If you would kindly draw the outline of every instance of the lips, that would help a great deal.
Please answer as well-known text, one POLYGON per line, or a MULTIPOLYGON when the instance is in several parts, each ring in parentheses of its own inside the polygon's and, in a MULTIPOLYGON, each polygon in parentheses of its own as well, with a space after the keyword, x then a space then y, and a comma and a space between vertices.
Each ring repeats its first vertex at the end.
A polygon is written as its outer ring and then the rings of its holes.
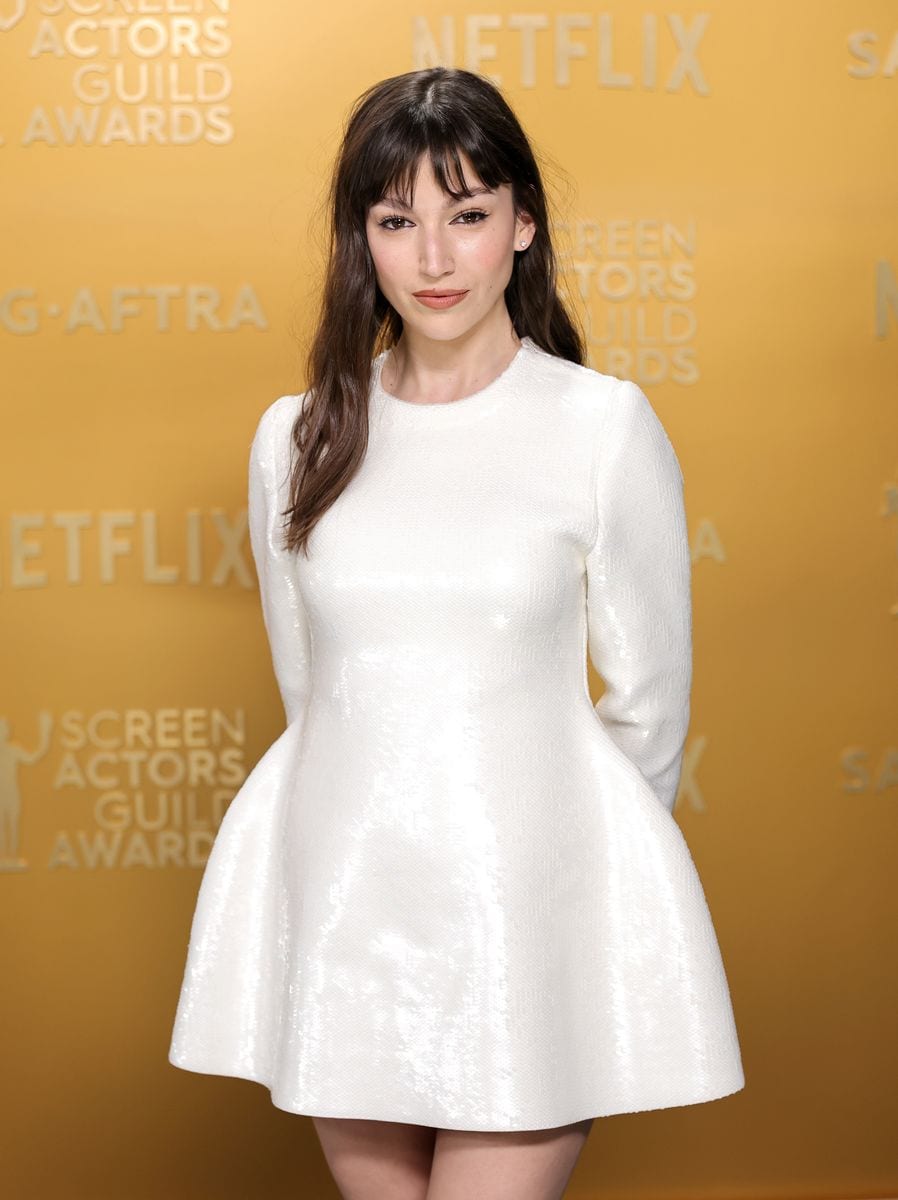
POLYGON ((432 310, 448 309, 461 303, 468 294, 468 290, 458 291, 443 291, 430 290, 423 292, 413 293, 414 297, 418 300, 419 304, 432 310))

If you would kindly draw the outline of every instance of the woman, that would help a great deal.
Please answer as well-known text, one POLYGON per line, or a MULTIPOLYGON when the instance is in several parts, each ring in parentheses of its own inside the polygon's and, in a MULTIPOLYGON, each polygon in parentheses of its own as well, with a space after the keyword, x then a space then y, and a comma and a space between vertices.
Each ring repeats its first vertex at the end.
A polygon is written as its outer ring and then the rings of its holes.
POLYGON ((667 435, 639 386, 585 367, 583 342, 558 294, 544 187, 526 136, 496 87, 469 71, 434 68, 383 80, 360 97, 347 125, 332 184, 330 261, 306 393, 278 398, 261 417, 250 455, 249 520, 264 615, 288 726, 244 783, 222 822, 200 889, 170 1056, 175 1066, 264 1082, 278 1107, 311 1116, 336 1182, 347 1198, 560 1197, 595 1116, 708 1101, 741 1089, 744 1078, 726 978, 700 881, 672 810, 680 776, 691 685, 690 565, 679 463, 667 435), (586 648, 606 687, 594 709, 587 687, 586 648))

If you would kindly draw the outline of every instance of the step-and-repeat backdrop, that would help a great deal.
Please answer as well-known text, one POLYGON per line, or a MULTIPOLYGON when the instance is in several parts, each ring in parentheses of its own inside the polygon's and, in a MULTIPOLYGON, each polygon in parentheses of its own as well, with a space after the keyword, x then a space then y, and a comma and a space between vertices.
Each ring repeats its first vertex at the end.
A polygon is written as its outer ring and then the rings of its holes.
POLYGON ((695 676, 692 723, 676 813, 705 885, 730 981, 748 1085, 716 1103, 599 1120, 569 1188, 571 1197, 832 1197, 892 1195, 897 1187, 896 1110, 898 712, 898 11, 892 1, 706 0, 701 4, 503 4, 258 0, 0 0, 2 467, 0 474, 0 930, 2 937, 0 1189, 13 1200, 334 1197, 310 1121, 275 1109, 259 1084, 178 1071, 166 1059, 200 872, 229 799, 284 723, 268 656, 246 526, 246 455, 260 413, 279 394, 298 391, 323 258, 322 194, 349 104, 376 79, 441 62, 483 72, 501 85, 535 143, 554 198, 565 289, 588 331, 591 366, 642 384, 674 441, 684 473, 694 568, 695 676))

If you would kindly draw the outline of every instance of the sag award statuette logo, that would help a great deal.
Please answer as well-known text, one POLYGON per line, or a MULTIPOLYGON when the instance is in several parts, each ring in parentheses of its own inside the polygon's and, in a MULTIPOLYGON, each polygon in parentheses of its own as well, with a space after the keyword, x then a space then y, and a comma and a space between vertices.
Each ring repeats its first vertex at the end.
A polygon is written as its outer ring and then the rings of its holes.
POLYGON ((36 749, 30 752, 10 740, 8 720, 0 716, 0 872, 11 872, 25 870, 29 864, 20 854, 21 838, 21 817, 22 807, 18 768, 21 764, 30 765, 41 759, 49 749, 53 721, 50 713, 42 711, 39 715, 39 744, 36 749))

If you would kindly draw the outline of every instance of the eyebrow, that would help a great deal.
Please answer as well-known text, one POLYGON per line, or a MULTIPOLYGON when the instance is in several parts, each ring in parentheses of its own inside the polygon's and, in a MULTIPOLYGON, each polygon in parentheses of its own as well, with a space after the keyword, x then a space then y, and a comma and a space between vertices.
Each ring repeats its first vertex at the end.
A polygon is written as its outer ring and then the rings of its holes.
MULTIPOLYGON (((391 196, 385 196, 375 203, 383 205, 389 205, 401 208, 407 211, 411 211, 411 206, 403 202, 399 197, 391 196)), ((495 194, 494 189, 486 187, 478 187, 471 189, 471 196, 484 195, 491 195, 495 194)), ((460 203, 469 198, 468 196, 463 196, 457 200, 451 197, 447 198, 444 204, 444 209, 460 203)))

